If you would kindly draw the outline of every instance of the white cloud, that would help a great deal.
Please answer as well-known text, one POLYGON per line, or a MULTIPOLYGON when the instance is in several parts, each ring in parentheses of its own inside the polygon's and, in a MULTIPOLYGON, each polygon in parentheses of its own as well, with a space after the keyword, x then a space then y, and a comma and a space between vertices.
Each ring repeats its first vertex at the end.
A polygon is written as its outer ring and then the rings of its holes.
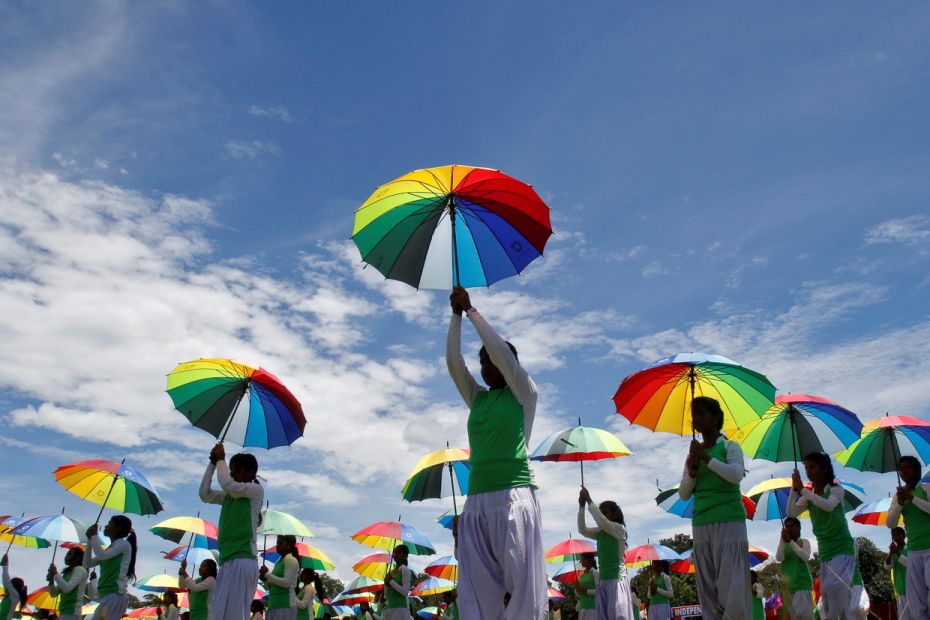
POLYGON ((669 270, 661 261, 653 261, 645 266, 642 270, 642 275, 645 277, 655 277, 669 274, 669 270))
POLYGON ((293 122, 297 119, 294 119, 286 107, 282 105, 277 105, 266 107, 262 107, 254 104, 249 106, 247 112, 252 115, 263 118, 269 118, 279 120, 285 122, 293 122))
POLYGON ((272 142, 268 142, 257 140, 248 141, 242 140, 233 140, 225 143, 224 147, 229 155, 236 159, 255 159, 264 155, 280 156, 282 152, 281 147, 272 142))
POLYGON ((865 242, 870 245, 895 243, 916 244, 930 241, 930 218, 921 214, 907 217, 890 219, 876 225, 867 230, 865 234, 865 242))

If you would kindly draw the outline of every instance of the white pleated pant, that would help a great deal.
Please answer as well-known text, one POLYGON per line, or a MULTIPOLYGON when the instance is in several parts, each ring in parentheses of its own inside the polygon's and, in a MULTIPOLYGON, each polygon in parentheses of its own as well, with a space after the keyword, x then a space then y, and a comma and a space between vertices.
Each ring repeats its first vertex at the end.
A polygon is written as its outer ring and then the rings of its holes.
POLYGON ((698 595, 704 620, 745 620, 752 617, 752 607, 748 555, 748 541, 745 521, 694 525, 692 561, 695 566, 698 595))
POLYGON ((629 580, 625 577, 618 579, 600 579, 596 589, 596 608, 598 620, 634 620, 629 580))
POLYGON ((258 566, 256 560, 251 558, 241 558, 225 562, 219 568, 209 612, 209 620, 249 620, 250 606, 256 591, 258 580, 258 566))
POLYGON ((824 615, 830 620, 854 620, 851 601, 852 595, 852 581, 855 570, 855 561, 852 555, 842 555, 834 557, 827 561, 821 561, 820 569, 821 589, 821 601, 824 611, 824 615))
POLYGON ((597 609, 578 609, 578 620, 597 620, 597 609))
POLYGON ((99 600, 98 606, 95 610, 92 620, 119 620, 126 612, 129 601, 129 594, 110 593, 106 595, 99 600))
POLYGON ((391 609, 385 609, 381 616, 382 620, 410 620, 412 617, 408 608, 393 608, 391 609))
POLYGON ((895 599, 897 615, 898 620, 909 620, 909 608, 907 603, 906 596, 902 595, 896 595, 895 599))
POLYGON ((459 566, 458 601, 461 618, 469 620, 548 620, 547 582, 541 536, 541 516, 534 490, 529 486, 469 495, 458 525, 459 566), (508 591, 511 595, 509 606, 504 610, 503 597, 508 591))
POLYGON ((808 590, 797 591, 790 594, 786 601, 788 611, 792 620, 814 620, 813 601, 812 591, 808 590))
POLYGON ((648 609, 648 620, 671 620, 671 611, 670 604, 666 603, 662 603, 660 604, 650 605, 648 609))
POLYGON ((290 608, 267 609, 265 613, 265 620, 296 620, 297 614, 297 610, 295 606, 290 608))
POLYGON ((909 551, 908 556, 908 562, 906 580, 906 589, 907 609, 910 616, 915 619, 930 617, 930 549, 920 551, 909 551))

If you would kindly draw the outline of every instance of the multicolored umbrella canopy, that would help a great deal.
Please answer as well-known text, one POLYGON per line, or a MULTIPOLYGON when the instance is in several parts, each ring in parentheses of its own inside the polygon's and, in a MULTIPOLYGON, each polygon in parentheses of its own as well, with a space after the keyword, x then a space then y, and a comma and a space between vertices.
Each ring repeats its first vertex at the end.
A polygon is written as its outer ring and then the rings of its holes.
POLYGON ((387 278, 399 280, 417 288, 449 290, 454 284, 466 287, 488 286, 501 279, 518 274, 534 259, 542 255, 545 244, 552 233, 548 207, 530 186, 496 170, 458 165, 451 165, 414 171, 379 187, 357 210, 352 235, 364 262, 374 267, 387 278))
POLYGON ((29 536, 20 536, 9 533, 12 529, 27 521, 24 516, 17 517, 10 515, 2 515, 0 518, 0 542, 7 542, 7 549, 14 545, 26 548, 47 548, 52 546, 52 543, 46 540, 29 536))
POLYGON ((336 605, 351 606, 364 602, 373 603, 377 597, 374 593, 370 592, 347 593, 343 592, 338 595, 332 602, 336 605))
POLYGON ((38 609, 43 609, 58 612, 59 596, 54 596, 49 593, 48 586, 43 586, 31 591, 28 595, 26 600, 27 604, 38 609))
POLYGON ((596 549, 592 544, 582 539, 569 538, 554 545, 547 550, 544 557, 547 563, 559 563, 576 561, 580 558, 581 554, 588 553, 595 553, 596 549))
POLYGON ((387 567, 391 562, 391 553, 375 553, 364 557, 360 561, 353 565, 353 569, 357 574, 374 579, 384 579, 387 571, 387 567))
POLYGON ((846 449, 834 455, 839 464, 861 471, 878 472, 882 473, 897 472, 897 463, 901 456, 914 456, 926 467, 930 461, 930 422, 907 416, 886 416, 867 422, 863 427, 860 438, 846 449))
POLYGON ((347 594, 365 592, 376 592, 382 590, 384 586, 383 579, 376 579, 360 575, 344 587, 343 592, 347 594))
POLYGON ((257 534, 268 535, 292 535, 302 539, 315 536, 303 523, 291 514, 267 508, 262 511, 262 520, 257 534))
MULTIPOLYGON (((788 516, 787 509, 787 503, 792 484, 791 478, 781 477, 762 481, 751 488, 746 495, 756 503, 756 511, 752 518, 757 521, 782 520, 788 516)), ((864 501, 864 489, 860 486, 844 480, 837 480, 844 490, 844 512, 848 512, 860 506, 864 501)), ((809 518, 809 514, 806 510, 799 518, 809 518)), ((811 483, 806 483, 805 488, 812 488, 811 483)))
POLYGON ((157 536, 175 543, 179 543, 189 534, 216 541, 218 536, 218 530, 215 524, 199 517, 182 516, 171 518, 161 522, 150 528, 150 531, 157 536))
POLYGON ((406 481, 402 493, 404 500, 410 502, 460 495, 466 495, 468 491, 469 469, 469 460, 470 450, 462 448, 447 448, 429 454, 421 458, 406 481))
MULTIPOLYGON (((671 572, 688 574, 695 574, 695 566, 691 560, 692 550, 689 549, 681 554, 682 559, 669 563, 669 569, 671 572)), ((763 548, 759 547, 750 546, 748 554, 749 564, 751 569, 763 563, 771 556, 771 552, 763 548)))
POLYGON ((156 592, 182 592, 186 590, 180 583, 177 575, 169 575, 164 573, 149 576, 139 579, 132 585, 141 590, 156 592))
POLYGON ((146 606, 129 611, 125 617, 128 618, 156 618, 159 614, 159 608, 152 606, 146 606))
POLYGON ((453 581, 457 581, 458 573, 458 562, 454 556, 443 556, 435 560, 425 567, 424 572, 430 576, 453 581))
POLYGON ((195 426, 208 432, 222 441, 227 440, 245 447, 272 448, 289 445, 303 435, 307 423, 300 403, 278 378, 262 368, 257 368, 230 359, 199 359, 179 364, 168 376, 167 391, 177 409, 195 426))
POLYGON ((441 613, 437 606, 428 606, 421 609, 416 612, 417 616, 418 616, 427 620, 433 620, 437 614, 441 613))
MULTIPOLYGON (((661 490, 655 498, 657 505, 668 513, 685 518, 689 519, 693 518, 694 498, 693 494, 689 499, 685 500, 681 499, 678 492, 679 484, 677 484, 667 489, 661 490)), ((752 518, 756 510, 756 505, 748 496, 742 495, 743 503, 748 518, 752 518)))
POLYGON ((724 357, 699 353, 672 355, 659 360, 647 368, 625 378, 613 398, 618 412, 632 422, 652 430, 684 435, 693 434, 690 405, 694 397, 705 396, 716 398, 724 412, 724 431, 734 430, 755 422, 774 404, 775 388, 765 376, 724 357))
POLYGON ((553 575, 553 580, 560 583, 567 583, 572 584, 577 582, 584 569, 573 563, 566 563, 559 568, 553 575))
POLYGON ((156 490, 142 473, 129 465, 106 460, 88 460, 64 465, 56 469, 54 473, 55 478, 65 489, 87 501, 100 505, 101 509, 108 508, 118 512, 145 515, 157 514, 163 510, 163 503, 156 490))
POLYGON ((437 522, 446 529, 453 530, 454 516, 461 514, 464 507, 464 506, 456 506, 452 509, 444 513, 437 518, 437 522))
POLYGON ((435 553, 435 548, 426 536, 413 527, 399 522, 388 522, 375 523, 366 527, 350 537, 357 542, 371 547, 392 550, 397 544, 405 544, 408 548, 411 555, 431 555, 435 553))
POLYGON ((86 536, 87 524, 79 520, 60 514, 32 518, 9 530, 10 535, 45 539, 49 541, 83 544, 87 542, 86 536))
POLYGON ((164 559, 179 562, 186 561, 188 565, 188 572, 194 572, 191 574, 196 574, 197 568, 206 560, 218 561, 218 551, 196 546, 181 545, 164 554, 164 559))
POLYGON ((674 561, 682 559, 682 555, 670 548, 659 544, 645 544, 627 550, 624 556, 624 561, 627 566, 645 566, 656 560, 661 560, 674 561))
POLYGON ((857 509, 852 518, 853 521, 861 524, 885 527, 888 514, 890 509, 891 499, 889 496, 878 500, 863 504, 857 509))
POLYGON ((578 462, 581 469, 581 482, 584 486, 583 467, 583 462, 616 458, 634 454, 616 436, 609 432, 601 429, 581 426, 579 418, 579 425, 571 428, 555 432, 544 439, 530 455, 530 460, 543 461, 563 461, 578 462))
MULTIPOLYGON (((300 566, 303 568, 310 568, 316 571, 326 571, 333 570, 335 566, 328 556, 321 550, 311 545, 298 541, 297 546, 297 550, 300 557, 300 566)), ((270 547, 263 552, 264 558, 270 562, 276 562, 281 558, 274 547, 270 547)))
POLYGON ((788 394, 776 396, 774 405, 765 412, 760 420, 736 432, 731 439, 739 443, 746 454, 753 458, 776 462, 797 461, 812 452, 832 453, 845 449, 858 439, 863 425, 854 413, 823 397, 805 394, 788 394))
POLYGON ((558 590, 554 588, 549 587, 547 590, 547 596, 550 601, 562 600, 566 598, 564 594, 563 594, 558 590))
POLYGON ((454 590, 457 585, 452 581, 431 576, 417 584, 410 592, 410 596, 422 596, 420 597, 435 595, 454 590))

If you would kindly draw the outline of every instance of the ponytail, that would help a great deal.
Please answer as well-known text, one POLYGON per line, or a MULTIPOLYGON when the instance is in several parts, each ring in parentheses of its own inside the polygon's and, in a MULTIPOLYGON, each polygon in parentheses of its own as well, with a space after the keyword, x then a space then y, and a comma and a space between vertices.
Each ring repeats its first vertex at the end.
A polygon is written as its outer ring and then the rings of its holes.
POLYGON ((131 548, 131 553, 130 562, 127 571, 127 577, 134 582, 136 578, 135 567, 136 567, 137 549, 137 538, 134 530, 130 530, 130 531, 126 538, 131 548))
POLYGON ((313 582, 317 600, 322 601, 327 598, 322 580, 319 574, 314 572, 313 582))
POLYGON ((24 610, 27 604, 28 592, 27 588, 23 580, 18 577, 10 579, 11 584, 19 597, 19 609, 24 610))

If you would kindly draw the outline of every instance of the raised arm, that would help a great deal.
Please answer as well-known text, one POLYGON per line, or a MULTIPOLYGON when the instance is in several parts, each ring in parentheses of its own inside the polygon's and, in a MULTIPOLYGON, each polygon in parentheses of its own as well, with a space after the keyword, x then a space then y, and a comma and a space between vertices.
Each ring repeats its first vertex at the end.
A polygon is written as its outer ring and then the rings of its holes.
POLYGON ((207 467, 202 478, 199 490, 199 495, 201 500, 206 503, 218 504, 222 504, 225 498, 225 494, 221 491, 212 488, 212 481, 216 466, 212 463, 208 463, 207 467))
POLYGON ((93 553, 93 557, 91 560, 91 565, 98 565, 104 561, 125 553, 131 553, 131 547, 124 537, 114 541, 104 550, 99 536, 96 535, 90 538, 90 543, 93 553))
POLYGON ((470 407, 476 394, 483 389, 475 380, 468 369, 461 352, 461 332, 462 316, 453 312, 447 338, 446 355, 447 367, 455 385, 466 404, 470 407))
POLYGON ((217 479, 222 489, 224 494, 236 498, 263 499, 264 495, 264 490, 260 484, 253 482, 236 482, 230 475, 228 466, 225 460, 219 460, 216 465, 217 479))
POLYGON ((597 527, 591 528, 586 525, 585 510, 583 506, 579 506, 577 518, 577 527, 579 534, 591 539, 595 539, 601 530, 597 527))
POLYGON ((627 535, 625 525, 613 522, 607 519, 600 510, 598 505, 591 500, 587 505, 589 511, 600 530, 606 532, 618 540, 626 541, 627 535))
POLYGON ((19 592, 13 587, 9 573, 8 563, 4 563, 2 567, 2 580, 5 591, 10 598, 12 603, 11 609, 15 609, 19 602, 19 592))
POLYGON ((474 307, 466 312, 481 340, 491 361, 500 371, 511 390, 523 406, 525 410, 530 409, 535 413, 537 398, 537 390, 535 384, 514 355, 504 339, 491 327, 480 313, 474 307))
POLYGON ((789 494, 787 505, 788 516, 797 517, 807 510, 808 500, 806 497, 799 497, 796 493, 794 489, 792 489, 789 494))

